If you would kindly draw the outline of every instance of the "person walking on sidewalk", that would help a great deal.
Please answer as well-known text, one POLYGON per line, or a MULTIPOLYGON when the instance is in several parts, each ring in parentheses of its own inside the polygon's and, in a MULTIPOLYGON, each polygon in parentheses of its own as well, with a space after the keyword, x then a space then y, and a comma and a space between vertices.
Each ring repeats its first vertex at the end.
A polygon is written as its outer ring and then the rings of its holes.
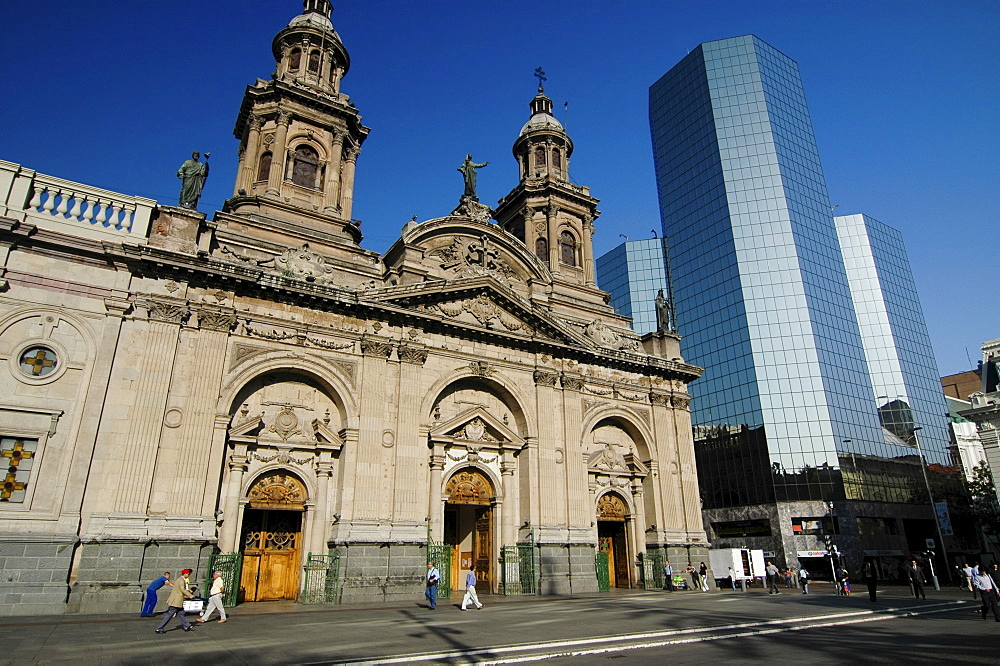
POLYGON ((911 585, 915 598, 926 600, 924 585, 924 577, 921 569, 916 560, 911 560, 905 569, 907 578, 911 585))
POLYGON ((667 559, 663 567, 664 585, 664 589, 670 592, 674 591, 673 575, 674 571, 672 566, 667 559))
POLYGON ((144 603, 139 617, 149 617, 153 616, 155 607, 158 601, 158 590, 165 585, 174 586, 170 580, 171 572, 165 572, 164 574, 150 583, 145 592, 144 603))
POLYGON ((769 594, 778 594, 781 592, 778 588, 777 582, 779 574, 779 570, 772 561, 768 561, 765 570, 767 582, 769 589, 769 594))
POLYGON ((989 575, 976 568, 972 570, 971 581, 974 589, 978 591, 982 600, 981 614, 983 619, 987 619, 987 615, 991 611, 996 622, 1000 622, 1000 607, 998 607, 998 596, 1000 593, 989 575))
POLYGON ((708 567, 704 562, 700 562, 699 568, 699 572, 701 581, 701 587, 702 591, 706 592, 710 592, 710 587, 708 575, 708 567))
POLYGON ((428 562, 428 570, 425 582, 426 583, 425 596, 429 603, 429 608, 432 610, 436 609, 437 593, 437 588, 440 577, 440 574, 433 561, 428 562))
POLYGON ((178 617, 184 631, 190 631, 194 628, 186 618, 183 608, 183 604, 185 599, 193 598, 194 595, 190 588, 190 584, 188 576, 193 571, 189 569, 185 569, 181 571, 181 576, 177 583, 172 590, 168 602, 168 608, 163 620, 154 633, 164 634, 166 626, 174 616, 178 617))
POLYGON ((219 623, 223 623, 227 622, 227 616, 223 606, 222 598, 224 595, 224 583, 221 571, 215 571, 213 574, 213 579, 208 602, 206 606, 198 620, 199 624, 207 622, 213 611, 217 609, 220 616, 219 623))
POLYGON ((877 599, 877 594, 878 572, 874 561, 868 558, 864 563, 862 571, 864 580, 868 589, 870 601, 875 603, 877 599))
POLYGON ((809 573, 804 567, 799 570, 799 579, 803 590, 803 594, 808 595, 809 593, 809 573))
POLYGON ((461 610, 465 612, 470 601, 479 609, 483 609, 483 604, 480 603, 477 596, 475 586, 477 584, 477 580, 474 567, 468 572, 466 579, 466 592, 461 605, 461 610))

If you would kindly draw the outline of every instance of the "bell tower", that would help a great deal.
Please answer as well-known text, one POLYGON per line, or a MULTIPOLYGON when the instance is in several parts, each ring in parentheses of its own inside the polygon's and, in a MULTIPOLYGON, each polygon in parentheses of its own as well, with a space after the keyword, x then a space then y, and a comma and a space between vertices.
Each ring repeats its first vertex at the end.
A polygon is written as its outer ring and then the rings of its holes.
POLYGON ((572 285, 596 288, 592 245, 593 223, 600 213, 597 209, 598 200, 590 196, 590 189, 569 182, 569 162, 574 146, 563 126, 552 114, 552 101, 544 92, 545 73, 539 67, 534 74, 539 78, 537 93, 530 103, 531 114, 513 146, 513 154, 519 166, 519 184, 499 202, 494 216, 502 228, 516 236, 548 267, 555 280, 572 285))
POLYGON ((239 161, 234 197, 226 203, 225 213, 279 219, 284 230, 297 223, 337 241, 356 245, 361 241, 360 224, 352 219, 356 162, 369 129, 361 124, 361 115, 340 86, 350 66, 350 57, 330 19, 332 7, 328 0, 305 0, 303 12, 276 35, 271 46, 277 67, 270 80, 259 79, 246 90, 233 134, 240 140, 239 161))

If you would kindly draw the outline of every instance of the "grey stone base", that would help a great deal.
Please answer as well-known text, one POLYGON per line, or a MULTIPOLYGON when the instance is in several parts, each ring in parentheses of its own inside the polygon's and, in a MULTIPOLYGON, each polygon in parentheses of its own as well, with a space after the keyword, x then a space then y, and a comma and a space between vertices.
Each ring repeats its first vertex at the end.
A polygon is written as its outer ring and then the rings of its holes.
POLYGON ((593 593, 598 592, 598 587, 594 547, 590 544, 540 544, 538 548, 539 594, 546 595, 563 595, 593 593))
MULTIPOLYGON (((71 587, 65 613, 116 613, 140 611, 145 590, 148 584, 168 570, 174 578, 178 577, 183 568, 193 569, 191 583, 204 587, 210 555, 214 552, 213 544, 184 542, 144 543, 115 542, 81 544, 75 581, 71 587)), ((161 598, 165 589, 169 594, 169 588, 165 587, 161 591, 161 598)))
POLYGON ((72 563, 74 540, 20 538, 4 535, 0 539, 0 612, 0 616, 64 614, 68 590, 68 580, 72 563))
POLYGON ((424 581, 427 569, 427 550, 423 544, 407 543, 355 543, 338 545, 332 552, 340 555, 340 603, 422 600, 424 592, 424 581))

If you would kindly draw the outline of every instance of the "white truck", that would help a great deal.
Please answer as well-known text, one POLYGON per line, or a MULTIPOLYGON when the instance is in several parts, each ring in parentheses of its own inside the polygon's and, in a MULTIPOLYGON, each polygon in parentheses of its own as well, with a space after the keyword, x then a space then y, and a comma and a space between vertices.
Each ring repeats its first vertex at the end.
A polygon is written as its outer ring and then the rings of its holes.
POLYGON ((717 549, 709 551, 711 569, 717 581, 725 581, 730 575, 731 568, 734 582, 744 584, 748 581, 752 583, 755 578, 762 578, 766 577, 763 550, 749 549, 717 549))

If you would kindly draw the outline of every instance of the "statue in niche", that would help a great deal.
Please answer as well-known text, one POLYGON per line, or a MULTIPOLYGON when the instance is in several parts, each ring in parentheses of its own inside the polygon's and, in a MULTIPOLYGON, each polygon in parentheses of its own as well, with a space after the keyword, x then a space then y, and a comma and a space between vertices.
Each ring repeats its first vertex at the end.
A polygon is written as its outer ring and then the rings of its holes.
POLYGON ((476 190, 477 176, 477 169, 488 166, 489 161, 479 164, 473 162, 471 154, 467 154, 466 158, 458 169, 463 175, 465 187, 463 197, 463 199, 469 199, 473 201, 479 201, 476 190))
POLYGON ((657 333, 673 332, 672 313, 671 304, 665 296, 662 287, 658 292, 655 301, 657 333))
POLYGON ((208 159, 211 153, 205 153, 206 162, 199 162, 200 151, 194 151, 191 158, 183 163, 177 173, 178 178, 182 179, 182 185, 179 200, 179 206, 185 208, 196 209, 209 171, 208 159))

